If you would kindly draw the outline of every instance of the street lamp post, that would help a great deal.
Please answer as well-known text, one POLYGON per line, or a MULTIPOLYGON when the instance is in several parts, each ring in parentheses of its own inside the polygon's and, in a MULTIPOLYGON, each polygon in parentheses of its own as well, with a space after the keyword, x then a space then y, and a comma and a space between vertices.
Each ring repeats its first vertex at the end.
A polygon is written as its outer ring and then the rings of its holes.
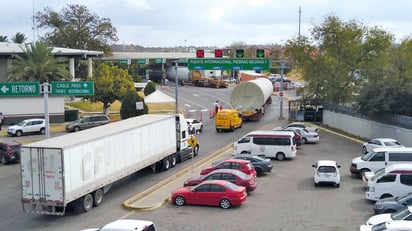
POLYGON ((178 64, 176 61, 175 66, 175 70, 176 74, 175 79, 175 114, 178 114, 178 64))

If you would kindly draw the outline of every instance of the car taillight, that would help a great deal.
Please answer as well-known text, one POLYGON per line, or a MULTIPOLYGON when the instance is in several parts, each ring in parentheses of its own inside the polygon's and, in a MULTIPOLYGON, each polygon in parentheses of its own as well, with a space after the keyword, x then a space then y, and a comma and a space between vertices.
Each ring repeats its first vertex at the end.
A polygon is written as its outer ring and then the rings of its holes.
POLYGON ((316 134, 315 133, 314 138, 318 137, 318 134, 316 134))
POLYGON ((295 146, 291 146, 291 151, 295 151, 295 146))

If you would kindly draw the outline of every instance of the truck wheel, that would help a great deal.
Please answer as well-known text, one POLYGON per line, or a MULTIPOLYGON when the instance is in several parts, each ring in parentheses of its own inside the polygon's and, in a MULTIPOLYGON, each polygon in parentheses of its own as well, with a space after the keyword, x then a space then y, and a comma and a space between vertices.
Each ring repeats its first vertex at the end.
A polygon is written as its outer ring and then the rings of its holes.
POLYGON ((104 193, 102 189, 97 189, 93 194, 93 206, 97 207, 98 206, 102 203, 104 195, 104 193))
POLYGON ((170 163, 169 158, 164 158, 162 162, 163 166, 162 166, 164 171, 168 170, 170 167, 170 163))
POLYGON ((79 199, 78 199, 77 203, 74 208, 76 213, 87 212, 93 207, 93 198, 91 194, 86 194, 86 195, 79 199))
POLYGON ((172 168, 176 166, 177 160, 176 156, 174 155, 173 155, 168 158, 171 160, 169 160, 171 167, 172 168))

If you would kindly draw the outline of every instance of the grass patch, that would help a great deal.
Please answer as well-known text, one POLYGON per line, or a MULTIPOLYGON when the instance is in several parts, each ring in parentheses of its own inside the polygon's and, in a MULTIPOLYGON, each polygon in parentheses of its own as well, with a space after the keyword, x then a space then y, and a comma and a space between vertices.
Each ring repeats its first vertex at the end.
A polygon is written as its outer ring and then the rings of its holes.
MULTIPOLYGON (((75 108, 76 108, 82 111, 91 112, 103 112, 103 103, 101 102, 81 101, 77 101, 79 102, 73 102, 65 103, 65 105, 75 108)), ((110 111, 120 111, 121 103, 120 101, 115 101, 114 103, 110 105, 110 111)))

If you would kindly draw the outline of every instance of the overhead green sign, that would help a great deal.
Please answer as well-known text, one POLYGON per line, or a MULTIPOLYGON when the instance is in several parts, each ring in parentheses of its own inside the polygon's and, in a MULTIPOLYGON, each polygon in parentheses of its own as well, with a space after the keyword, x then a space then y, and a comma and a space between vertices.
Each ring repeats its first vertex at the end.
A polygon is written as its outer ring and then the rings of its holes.
POLYGON ((90 81, 84 81, 74 82, 66 81, 62 81, 60 82, 51 82, 51 94, 54 95, 75 95, 79 96, 90 95, 94 95, 94 82, 90 81))
POLYGON ((135 62, 137 64, 148 64, 148 59, 136 59, 135 62))
POLYGON ((39 82, 0 82, 0 96, 39 96, 40 94, 40 86, 39 82))
POLYGON ((188 59, 188 69, 191 70, 269 70, 270 66, 270 62, 269 59, 265 59, 261 58, 257 59, 237 59, 215 58, 203 58, 201 59, 188 59))
POLYGON ((257 50, 256 51, 256 57, 259 58, 264 58, 265 53, 263 49, 259 49, 257 50))

